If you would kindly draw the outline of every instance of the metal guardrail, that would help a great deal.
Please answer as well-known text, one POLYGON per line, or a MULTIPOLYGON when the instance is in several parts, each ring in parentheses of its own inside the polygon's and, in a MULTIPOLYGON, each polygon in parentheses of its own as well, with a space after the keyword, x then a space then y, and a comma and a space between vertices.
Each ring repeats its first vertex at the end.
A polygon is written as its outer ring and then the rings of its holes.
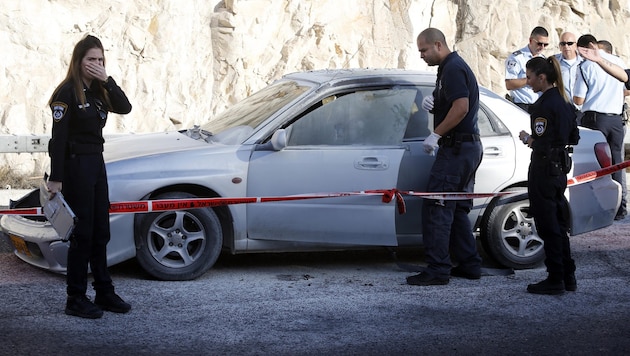
POLYGON ((48 152, 48 143, 52 135, 0 135, 0 153, 25 153, 48 152))
MULTIPOLYGON (((32 134, 28 135, 0 135, 0 153, 29 153, 48 152, 48 145, 51 135, 39 135, 32 134)), ((134 134, 132 133, 126 133, 124 134, 112 134, 104 135, 105 139, 119 137, 134 134)))

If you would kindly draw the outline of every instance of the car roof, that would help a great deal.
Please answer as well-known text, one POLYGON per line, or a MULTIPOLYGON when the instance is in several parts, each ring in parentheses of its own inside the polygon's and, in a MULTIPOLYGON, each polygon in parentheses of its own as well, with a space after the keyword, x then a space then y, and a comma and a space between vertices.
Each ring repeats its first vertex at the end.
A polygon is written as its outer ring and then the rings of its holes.
POLYGON ((378 83, 378 82, 389 83, 412 83, 417 84, 421 83, 434 84, 436 77, 436 72, 415 70, 387 68, 356 68, 354 69, 325 69, 291 73, 283 76, 283 79, 302 81, 306 81, 321 85, 328 84, 334 86, 353 83, 354 82, 363 82, 368 81, 378 83))
MULTIPOLYGON (((287 74, 282 77, 283 80, 294 80, 298 81, 309 82, 318 87, 324 85, 337 86, 363 82, 368 82, 371 84, 383 83, 390 84, 394 83, 405 84, 435 84, 437 73, 429 71, 389 68, 355 68, 353 69, 327 69, 296 72, 287 74)), ((498 98, 500 96, 487 88, 479 85, 480 96, 482 96, 498 98)))
MULTIPOLYGON (((398 83, 403 84, 407 83, 420 84, 435 84, 437 73, 429 71, 404 69, 388 68, 354 68, 352 69, 326 69, 306 71, 290 73, 283 76, 281 79, 311 82, 315 86, 328 85, 335 86, 360 82, 383 83, 398 83)), ((494 97, 500 97, 498 95, 487 88, 479 85, 480 94, 483 96, 494 97)))

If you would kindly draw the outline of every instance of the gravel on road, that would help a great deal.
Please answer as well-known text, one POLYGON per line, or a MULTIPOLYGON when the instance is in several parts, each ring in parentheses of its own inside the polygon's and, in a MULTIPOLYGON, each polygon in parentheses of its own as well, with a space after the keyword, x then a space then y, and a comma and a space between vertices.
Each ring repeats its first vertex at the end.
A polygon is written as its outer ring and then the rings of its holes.
POLYGON ((412 273, 399 268, 403 264, 422 264, 422 250, 400 250, 396 261, 388 251, 281 254, 222 256, 215 267, 197 280, 181 282, 152 281, 133 260, 111 268, 117 292, 133 305, 131 312, 123 315, 106 312, 102 319, 88 320, 64 315, 65 277, 32 267, 8 252, 0 254, 0 354, 15 355, 110 355, 114 354, 189 355, 316 355, 326 354, 359 355, 407 354, 414 355, 459 354, 463 355, 630 354, 630 217, 607 228, 571 238, 577 266, 578 291, 558 296, 542 296, 525 293, 527 284, 536 282, 547 276, 543 267, 516 271, 512 274, 485 276, 478 280, 453 279, 445 286, 419 287, 406 285, 404 278, 412 273))

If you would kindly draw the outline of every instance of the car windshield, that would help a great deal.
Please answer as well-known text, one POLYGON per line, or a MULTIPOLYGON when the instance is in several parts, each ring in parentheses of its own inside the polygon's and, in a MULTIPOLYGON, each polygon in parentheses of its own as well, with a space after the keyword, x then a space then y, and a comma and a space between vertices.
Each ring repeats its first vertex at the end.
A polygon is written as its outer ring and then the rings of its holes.
POLYGON ((307 91, 310 87, 300 85, 294 81, 279 81, 259 91, 228 108, 202 126, 201 129, 212 134, 212 141, 227 144, 235 144, 240 143, 259 125, 280 109, 307 91))

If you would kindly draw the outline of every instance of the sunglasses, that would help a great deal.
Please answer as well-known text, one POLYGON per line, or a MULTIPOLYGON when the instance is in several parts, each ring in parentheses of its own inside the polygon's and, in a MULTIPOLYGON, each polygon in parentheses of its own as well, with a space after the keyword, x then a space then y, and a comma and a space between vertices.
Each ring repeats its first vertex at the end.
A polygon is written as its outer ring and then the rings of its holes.
POLYGON ((549 44, 550 43, 537 42, 536 44, 539 46, 543 47, 547 47, 549 44))
POLYGON ((97 99, 95 99, 95 104, 100 117, 103 121, 107 116, 107 112, 103 107, 103 103, 101 100, 97 99))
POLYGON ((571 46, 575 44, 575 42, 566 42, 562 41, 564 42, 559 42, 560 46, 571 46))

